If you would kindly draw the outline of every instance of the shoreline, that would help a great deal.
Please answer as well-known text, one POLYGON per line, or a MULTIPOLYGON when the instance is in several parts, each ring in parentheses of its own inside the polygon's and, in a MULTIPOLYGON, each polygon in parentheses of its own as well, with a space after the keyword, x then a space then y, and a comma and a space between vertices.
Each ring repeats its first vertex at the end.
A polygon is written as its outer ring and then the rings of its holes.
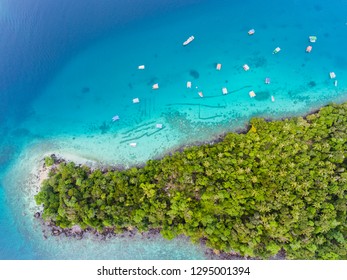
MULTIPOLYGON (((99 232, 95 229, 89 228, 83 230, 78 225, 71 228, 62 229, 51 222, 45 222, 42 218, 42 212, 37 212, 33 215, 40 223, 42 230, 42 235, 45 240, 51 237, 55 238, 56 237, 63 236, 63 238, 74 239, 78 242, 84 238, 90 238, 99 242, 107 242, 107 240, 114 238, 131 240, 136 238, 142 240, 153 240, 164 237, 160 234, 160 229, 149 229, 151 230, 139 233, 136 229, 127 229, 120 233, 114 233, 113 228, 106 228, 103 232, 99 232)), ((206 247, 204 240, 200 240, 199 244, 195 244, 203 253, 207 260, 260 260, 259 258, 255 258, 244 256, 234 252, 225 252, 212 249, 206 247)), ((184 235, 180 235, 174 238, 191 243, 190 238, 184 235)), ((286 255, 282 252, 270 259, 284 259, 286 255)))

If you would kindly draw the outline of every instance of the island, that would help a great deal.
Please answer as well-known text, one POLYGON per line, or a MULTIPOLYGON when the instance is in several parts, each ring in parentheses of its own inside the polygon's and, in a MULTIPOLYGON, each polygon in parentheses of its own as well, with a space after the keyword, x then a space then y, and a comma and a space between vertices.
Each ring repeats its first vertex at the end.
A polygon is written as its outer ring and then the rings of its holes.
POLYGON ((36 203, 43 206, 43 212, 37 215, 59 228, 68 229, 77 226, 83 230, 92 229, 98 232, 111 231, 117 234, 133 228, 140 232, 158 231, 164 237, 170 239, 183 234, 196 243, 202 241, 215 252, 235 252, 243 256, 267 259, 283 251, 286 259, 347 259, 347 216, 347 103, 329 105, 304 117, 296 117, 279 120, 251 119, 248 127, 241 133, 230 132, 213 142, 183 148, 160 159, 149 160, 146 164, 127 169, 103 168, 93 169, 84 165, 77 165, 72 162, 59 161, 53 156, 46 158, 46 166, 50 166, 48 178, 43 181, 40 191, 35 197, 36 203))

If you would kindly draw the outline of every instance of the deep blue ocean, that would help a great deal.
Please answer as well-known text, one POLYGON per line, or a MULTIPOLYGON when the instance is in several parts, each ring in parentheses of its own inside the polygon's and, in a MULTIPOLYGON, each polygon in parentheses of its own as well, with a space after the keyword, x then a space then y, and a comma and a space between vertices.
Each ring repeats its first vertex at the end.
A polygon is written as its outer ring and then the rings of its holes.
POLYGON ((33 196, 37 190, 37 173, 45 154, 56 153, 72 159, 86 159, 90 164, 131 166, 162 155, 180 146, 213 139, 216 135, 241 128, 253 116, 276 118, 306 114, 331 102, 345 102, 347 97, 347 0, 288 0, 284 1, 222 0, 0 0, 0 259, 205 259, 204 249, 183 239, 169 241, 161 239, 145 240, 140 238, 99 241, 92 237, 76 240, 61 236, 44 238, 43 228, 33 216, 37 209, 33 202, 33 196), (195 38, 188 46, 183 47, 182 43, 192 34, 195 38), (309 36, 317 36, 316 42, 309 42, 309 36), (250 67, 249 72, 242 69, 245 64, 250 67), (192 88, 186 88, 187 81, 192 82, 192 88), (138 65, 145 65, 145 70, 138 70, 138 65), (152 86, 157 83, 160 89, 153 90, 152 86), (248 35, 248 31, 254 28, 255 34, 248 35), (120 119, 113 122, 111 118, 117 115, 120 119), (226 88, 229 94, 222 94, 222 88, 226 88), (222 65, 221 70, 215 70, 218 63, 222 65), (305 51, 308 46, 312 47, 311 53, 305 51), (264 83, 265 78, 270 78, 270 84, 264 83), (252 90, 257 96, 249 97, 252 90), (136 97, 140 103, 132 103, 136 97), (282 50, 272 53, 278 47, 282 50))

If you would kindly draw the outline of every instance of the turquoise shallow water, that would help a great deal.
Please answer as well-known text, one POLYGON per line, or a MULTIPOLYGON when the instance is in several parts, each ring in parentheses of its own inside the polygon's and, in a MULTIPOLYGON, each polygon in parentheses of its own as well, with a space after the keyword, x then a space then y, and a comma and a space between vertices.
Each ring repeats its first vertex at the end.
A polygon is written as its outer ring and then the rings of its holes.
POLYGON ((4 233, 0 240, 0 258, 7 259, 204 259, 204 251, 184 240, 111 240, 101 242, 88 238, 79 241, 61 237, 44 239, 41 226, 34 218, 33 195, 36 191, 34 171, 41 165, 43 155, 52 152, 59 153, 71 158, 78 157, 87 158, 90 163, 131 166, 162 155, 180 146, 213 139, 216 135, 241 128, 253 115, 274 118, 305 114, 331 102, 343 102, 347 96, 347 57, 344 51, 347 47, 347 3, 343 1, 282 1, 274 5, 272 1, 167 1, 137 1, 131 5, 124 1, 106 2, 102 5, 90 0, 83 14, 78 9, 78 0, 74 5, 64 2, 58 10, 53 3, 45 4, 38 0, 32 3, 38 17, 32 18, 27 13, 28 7, 16 7, 3 1, 2 22, 17 38, 12 40, 15 46, 23 39, 29 46, 7 49, 13 60, 8 62, 2 83, 0 162, 2 173, 0 230, 4 233), (185 48, 181 44, 192 34, 196 39, 185 48), (317 35, 317 43, 309 43, 309 35, 317 35), (337 87, 329 76, 332 71, 336 73, 337 87), (246 73, 241 67, 247 63, 251 68, 246 73), (255 28, 255 34, 249 37, 247 30, 255 28), (192 81, 192 89, 186 89, 186 81, 192 81), (312 44, 312 53, 306 53, 305 48, 312 44), (252 89, 257 94, 254 99, 248 95, 252 89), (151 90, 154 83, 159 83, 159 90, 151 90), (228 88, 229 94, 222 95, 222 87, 228 88), (216 63, 222 63, 222 70, 216 71, 216 63), (271 78, 271 84, 263 83, 266 76, 271 78), (119 121, 112 122, 113 115, 119 115, 119 121), (282 48, 278 54, 271 53, 277 47, 282 48), (49 20, 54 7, 57 15, 49 20), (139 98, 139 104, 131 103, 134 98, 139 98), (45 28, 40 26, 42 22, 50 22, 45 28), (136 69, 141 64, 146 66, 145 70, 136 69), (112 8, 118 16, 110 16, 112 8), (198 91, 203 91, 204 98, 199 97, 198 91), (159 123, 164 126, 161 130, 155 126, 159 123), (59 13, 66 17, 60 22, 59 13), (129 143, 136 143, 136 148, 132 147, 129 143), (35 35, 38 29, 42 36, 35 35))

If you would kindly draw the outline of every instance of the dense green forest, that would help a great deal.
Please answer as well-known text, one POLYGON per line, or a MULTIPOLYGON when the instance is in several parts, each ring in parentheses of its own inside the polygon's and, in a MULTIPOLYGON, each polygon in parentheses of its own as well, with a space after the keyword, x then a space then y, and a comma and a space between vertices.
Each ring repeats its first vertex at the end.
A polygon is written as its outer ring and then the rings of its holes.
POLYGON ((208 247, 227 252, 232 250, 246 256, 269 258, 283 248, 288 259, 347 259, 347 229, 346 225, 347 195, 347 103, 339 105, 330 105, 304 118, 299 117, 277 121, 268 121, 258 118, 251 119, 248 132, 243 134, 229 133, 218 143, 189 147, 158 160, 149 160, 145 166, 122 170, 92 170, 85 166, 77 166, 73 163, 62 163, 53 165, 48 178, 43 182, 41 190, 35 197, 37 204, 44 205, 43 218, 63 228, 79 225, 83 228, 93 228, 101 231, 106 228, 111 228, 118 233, 132 226, 143 232, 152 228, 159 229, 163 236, 170 239, 180 234, 188 235, 194 243, 204 239, 208 247))

